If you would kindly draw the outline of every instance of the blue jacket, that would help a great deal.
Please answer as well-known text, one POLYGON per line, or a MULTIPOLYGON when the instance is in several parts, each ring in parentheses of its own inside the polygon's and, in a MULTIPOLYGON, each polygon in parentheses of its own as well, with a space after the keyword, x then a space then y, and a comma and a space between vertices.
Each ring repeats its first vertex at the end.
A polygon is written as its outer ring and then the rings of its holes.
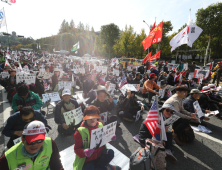
MULTIPOLYGON (((186 98, 185 99, 184 101, 183 99, 183 105, 186 110, 192 113, 196 113, 195 112, 194 108, 193 103, 197 100, 195 99, 190 95, 186 98)), ((205 113, 205 109, 201 108, 203 113, 205 113)))
POLYGON ((152 69, 154 70, 150 72, 150 74, 153 73, 155 73, 156 77, 157 75, 158 77, 159 73, 156 69, 152 69))
MULTIPOLYGON (((10 116, 7 120, 7 122, 2 132, 3 135, 10 137, 14 136, 14 132, 17 131, 22 131, 24 129, 25 125, 29 123, 30 122, 27 122, 23 121, 21 115, 20 117, 20 112, 17 112, 10 116)), ((33 120, 37 120, 42 122, 46 125, 45 126, 47 125, 47 121, 44 117, 40 112, 35 111, 34 116, 32 120, 33 122, 33 120)))

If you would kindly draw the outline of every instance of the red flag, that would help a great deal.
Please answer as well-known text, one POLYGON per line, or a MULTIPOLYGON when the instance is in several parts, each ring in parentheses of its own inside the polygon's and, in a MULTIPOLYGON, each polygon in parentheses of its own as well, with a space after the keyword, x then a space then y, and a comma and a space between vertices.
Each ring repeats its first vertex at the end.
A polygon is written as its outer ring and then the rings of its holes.
POLYGON ((16 0, 10 0, 11 3, 16 3, 16 0))
POLYGON ((182 76, 185 76, 187 71, 185 70, 186 71, 182 72, 182 76))
POLYGON ((144 49, 146 50, 152 45, 154 37, 155 37, 155 33, 153 30, 142 42, 144 49))
POLYGON ((149 61, 152 61, 160 58, 161 50, 156 53, 156 54, 149 58, 149 61))
POLYGON ((212 62, 213 61, 211 61, 209 69, 210 71, 212 68, 212 64, 213 66, 212 62))
POLYGON ((156 21, 155 21, 150 31, 151 33, 155 27, 156 21))
POLYGON ((155 34, 154 40, 153 38, 153 43, 163 42, 162 41, 162 36, 163 24, 163 20, 153 31, 157 32, 155 34))
POLYGON ((142 62, 143 64, 146 63, 151 56, 152 54, 152 50, 151 52, 147 54, 145 58, 144 58, 142 62))

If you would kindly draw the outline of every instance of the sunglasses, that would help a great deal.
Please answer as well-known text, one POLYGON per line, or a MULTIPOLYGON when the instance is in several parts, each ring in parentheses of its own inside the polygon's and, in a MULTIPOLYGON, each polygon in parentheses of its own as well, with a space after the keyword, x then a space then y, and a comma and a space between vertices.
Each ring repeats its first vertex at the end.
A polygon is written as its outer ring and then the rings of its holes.
POLYGON ((44 139, 40 139, 42 140, 39 140, 29 143, 26 141, 27 145, 32 145, 41 143, 45 140, 44 139))
POLYGON ((174 111, 170 109, 169 110, 167 107, 166 112, 170 112, 172 115, 174 112, 174 111))

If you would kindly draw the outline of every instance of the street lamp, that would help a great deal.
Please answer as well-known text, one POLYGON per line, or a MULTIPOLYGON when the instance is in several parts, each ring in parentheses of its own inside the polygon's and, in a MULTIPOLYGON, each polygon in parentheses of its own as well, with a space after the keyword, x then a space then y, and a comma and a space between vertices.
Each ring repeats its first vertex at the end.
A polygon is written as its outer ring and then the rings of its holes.
MULTIPOLYGON (((150 31, 150 29, 149 25, 145 22, 145 20, 142 21, 146 24, 147 24, 147 25, 149 29, 150 31)), ((148 49, 148 55, 149 53, 149 47, 148 49)))

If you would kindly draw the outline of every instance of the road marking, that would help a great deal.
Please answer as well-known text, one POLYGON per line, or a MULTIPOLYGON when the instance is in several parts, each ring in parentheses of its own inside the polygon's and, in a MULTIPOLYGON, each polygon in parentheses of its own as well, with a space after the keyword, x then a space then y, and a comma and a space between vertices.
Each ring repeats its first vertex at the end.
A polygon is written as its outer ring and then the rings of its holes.
POLYGON ((207 134, 199 132, 194 131, 194 133, 195 133, 201 136, 211 140, 222 145, 222 141, 211 136, 207 134))

